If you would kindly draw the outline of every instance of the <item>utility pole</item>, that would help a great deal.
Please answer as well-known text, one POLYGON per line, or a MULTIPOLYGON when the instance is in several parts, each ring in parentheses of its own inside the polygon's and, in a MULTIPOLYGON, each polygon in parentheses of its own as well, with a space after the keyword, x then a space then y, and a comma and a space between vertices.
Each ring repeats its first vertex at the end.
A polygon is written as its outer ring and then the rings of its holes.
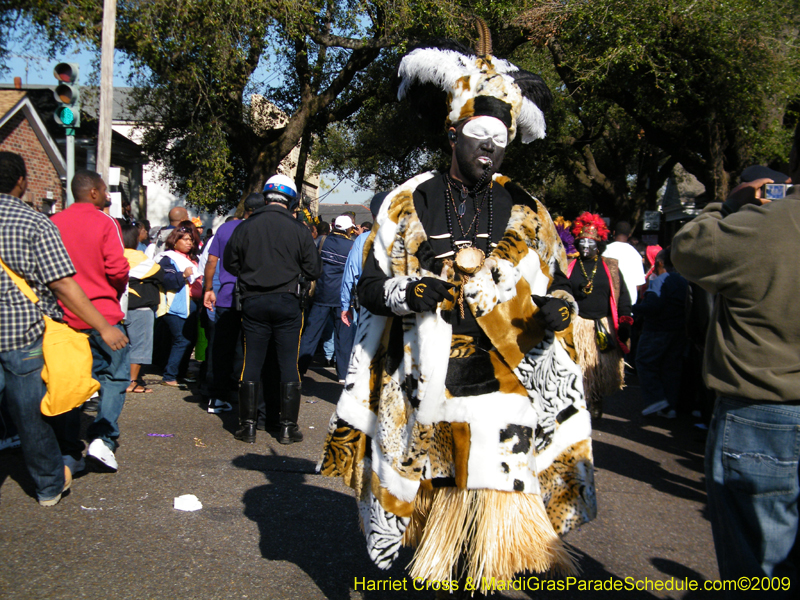
POLYGON ((104 0, 103 7, 102 37, 101 46, 101 76, 97 160, 97 172, 108 182, 111 154, 112 121, 113 105, 113 77, 114 55, 116 8, 116 0, 104 0))

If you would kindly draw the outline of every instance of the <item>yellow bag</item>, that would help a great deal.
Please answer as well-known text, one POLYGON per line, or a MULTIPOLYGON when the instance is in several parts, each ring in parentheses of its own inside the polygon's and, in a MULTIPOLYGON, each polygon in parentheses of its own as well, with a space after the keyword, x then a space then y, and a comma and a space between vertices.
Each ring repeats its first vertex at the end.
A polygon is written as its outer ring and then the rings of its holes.
MULTIPOLYGON (((100 383, 92 378, 92 368, 93 360, 87 334, 83 333, 43 315, 45 326, 42 346, 43 350, 44 365, 41 375, 47 389, 41 404, 41 412, 47 416, 55 416, 69 411, 83 404, 89 397, 100 389, 100 383)), ((34 303, 38 304, 38 298, 24 279, 15 273, 0 259, 0 264, 26 297, 34 303)))

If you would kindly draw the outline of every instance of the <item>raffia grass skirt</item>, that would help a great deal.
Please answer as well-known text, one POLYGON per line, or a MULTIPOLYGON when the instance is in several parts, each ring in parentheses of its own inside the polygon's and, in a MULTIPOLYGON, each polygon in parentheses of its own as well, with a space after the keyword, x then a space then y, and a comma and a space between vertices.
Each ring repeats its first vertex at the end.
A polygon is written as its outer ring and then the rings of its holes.
MULTIPOLYGON (((585 396, 589 405, 624 388, 624 365, 622 352, 619 348, 606 352, 599 352, 595 340, 595 327, 594 320, 578 317, 573 319, 573 336, 579 364, 583 373, 585 396)), ((614 329, 607 316, 603 319, 609 331, 614 329)))
POLYGON ((507 492, 492 490, 466 490, 453 487, 420 488, 416 498, 414 511, 403 539, 404 545, 418 547, 409 566, 411 577, 431 581, 465 581, 470 578, 475 590, 478 586, 485 592, 492 587, 492 581, 508 581, 521 572, 551 573, 555 575, 578 575, 575 559, 554 530, 539 494, 507 492))

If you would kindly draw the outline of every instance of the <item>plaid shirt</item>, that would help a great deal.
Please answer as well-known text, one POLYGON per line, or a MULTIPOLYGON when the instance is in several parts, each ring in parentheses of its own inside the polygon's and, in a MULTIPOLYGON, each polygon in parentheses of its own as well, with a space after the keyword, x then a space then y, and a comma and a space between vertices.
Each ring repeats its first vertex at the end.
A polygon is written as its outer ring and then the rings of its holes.
POLYGON ((40 300, 38 307, 28 300, 4 270, 0 268, 0 352, 19 349, 32 343, 44 333, 44 323, 41 313, 59 320, 63 320, 63 314, 47 284, 76 273, 72 262, 63 244, 58 229, 45 215, 36 212, 16 197, 0 193, 0 257, 11 270, 24 277, 40 300))

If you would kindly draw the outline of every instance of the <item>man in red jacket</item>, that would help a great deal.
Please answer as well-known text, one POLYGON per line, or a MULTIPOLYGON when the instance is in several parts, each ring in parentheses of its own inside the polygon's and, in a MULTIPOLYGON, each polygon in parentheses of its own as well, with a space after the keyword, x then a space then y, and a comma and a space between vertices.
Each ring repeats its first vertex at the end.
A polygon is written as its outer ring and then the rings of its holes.
MULTIPOLYGON (((119 301, 127 286, 129 266, 125 257, 119 224, 102 210, 110 204, 105 182, 99 174, 81 169, 73 177, 71 185, 75 203, 65 210, 53 216, 52 221, 59 229, 62 239, 76 270, 74 278, 106 321, 124 334, 123 313, 119 301)), ((90 442, 87 455, 115 472, 118 466, 114 453, 119 435, 118 419, 123 407, 127 387, 130 381, 129 346, 116 350, 108 346, 99 333, 62 304, 67 324, 88 334, 94 360, 93 377, 101 383, 99 410, 87 433, 90 442)))

